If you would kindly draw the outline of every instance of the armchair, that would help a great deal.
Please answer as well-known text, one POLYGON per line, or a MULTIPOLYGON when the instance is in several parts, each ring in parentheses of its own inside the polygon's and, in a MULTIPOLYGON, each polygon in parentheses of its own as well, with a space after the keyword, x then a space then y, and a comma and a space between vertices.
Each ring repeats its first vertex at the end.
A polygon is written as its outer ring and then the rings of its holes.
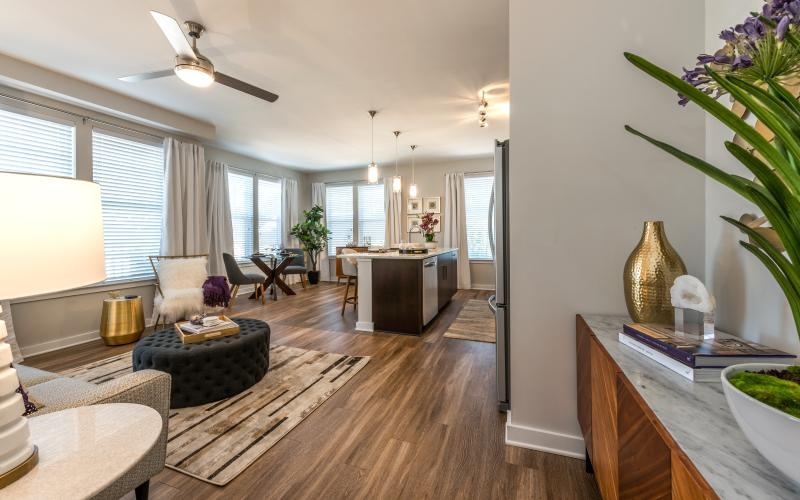
POLYGON ((207 277, 208 254, 203 255, 179 256, 148 256, 156 277, 156 293, 153 313, 156 318, 155 325, 159 325, 159 321, 163 316, 164 324, 169 320, 173 322, 203 311, 203 292, 202 287, 207 277))

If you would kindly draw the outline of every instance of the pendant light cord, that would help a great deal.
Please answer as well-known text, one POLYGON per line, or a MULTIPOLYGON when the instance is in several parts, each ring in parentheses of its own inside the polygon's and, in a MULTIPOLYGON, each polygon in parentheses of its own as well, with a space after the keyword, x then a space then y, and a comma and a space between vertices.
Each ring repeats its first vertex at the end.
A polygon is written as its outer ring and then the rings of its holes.
POLYGON ((412 184, 415 184, 415 154, 416 145, 411 145, 412 155, 412 184))

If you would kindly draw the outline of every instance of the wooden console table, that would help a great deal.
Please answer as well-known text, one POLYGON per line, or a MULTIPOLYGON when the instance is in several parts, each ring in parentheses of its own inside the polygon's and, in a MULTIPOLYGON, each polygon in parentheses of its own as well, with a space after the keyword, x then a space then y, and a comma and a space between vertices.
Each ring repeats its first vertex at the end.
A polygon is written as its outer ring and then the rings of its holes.
POLYGON ((627 317, 587 316, 578 315, 576 336, 577 362, 578 415, 587 450, 587 468, 593 468, 603 498, 739 499, 800 498, 800 486, 793 483, 764 459, 744 436, 729 410, 720 383, 694 383, 619 343, 618 335, 627 317))

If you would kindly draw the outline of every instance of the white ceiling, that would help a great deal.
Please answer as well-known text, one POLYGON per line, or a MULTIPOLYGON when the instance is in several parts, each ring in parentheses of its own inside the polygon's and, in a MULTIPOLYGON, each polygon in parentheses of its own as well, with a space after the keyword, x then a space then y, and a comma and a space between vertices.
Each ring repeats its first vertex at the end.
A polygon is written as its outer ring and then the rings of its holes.
POLYGON ((508 0, 141 0, 135 1, 79 0, 72 1, 30 0, 13 4, 0 19, 0 48, 1 52, 217 125, 216 145, 274 163, 315 170, 364 165, 369 161, 369 109, 375 109, 376 161, 394 161, 393 130, 400 130, 401 155, 408 156, 408 144, 418 144, 417 159, 471 157, 492 154, 494 139, 508 136, 508 0), (190 88, 174 77, 138 83, 121 83, 115 77, 172 67, 174 53, 148 12, 153 9, 182 20, 198 20, 209 30, 199 42, 200 51, 212 60, 217 70, 281 95, 273 105, 217 84, 205 89, 190 88), (489 128, 480 129, 477 123, 478 94, 482 88, 489 88, 489 128))

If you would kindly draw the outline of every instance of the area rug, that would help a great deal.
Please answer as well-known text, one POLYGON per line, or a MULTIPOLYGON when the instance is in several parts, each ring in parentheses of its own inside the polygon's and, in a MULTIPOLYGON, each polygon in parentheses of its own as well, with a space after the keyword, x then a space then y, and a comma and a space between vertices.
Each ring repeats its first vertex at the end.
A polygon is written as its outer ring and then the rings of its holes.
POLYGON ((466 340, 494 343, 496 342, 496 334, 495 319, 489 307, 488 303, 484 300, 470 299, 464 305, 455 320, 444 334, 444 337, 466 340))
MULTIPOLYGON (((248 390, 230 398, 206 405, 170 410, 166 465, 173 469, 221 487, 231 481, 302 421, 365 366, 369 361, 369 357, 359 357, 274 345, 270 349, 270 367, 263 379, 248 390)), ((126 353, 62 372, 66 376, 98 384, 102 384, 131 372, 131 353, 126 353)))

